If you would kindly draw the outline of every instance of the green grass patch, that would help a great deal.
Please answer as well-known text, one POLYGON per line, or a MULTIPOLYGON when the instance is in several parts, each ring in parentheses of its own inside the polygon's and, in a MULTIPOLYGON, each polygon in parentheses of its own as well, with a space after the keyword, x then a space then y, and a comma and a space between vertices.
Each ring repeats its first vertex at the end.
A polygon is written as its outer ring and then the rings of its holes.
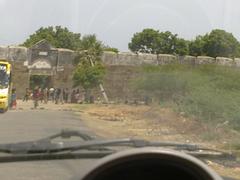
POLYGON ((164 66, 145 66, 142 70, 141 76, 132 83, 134 88, 141 91, 145 96, 151 97, 161 104, 167 104, 181 112, 185 112, 189 116, 193 116, 203 121, 214 125, 225 122, 233 128, 240 131, 240 70, 236 68, 226 67, 214 65, 201 65, 194 67, 186 65, 166 65, 164 66))

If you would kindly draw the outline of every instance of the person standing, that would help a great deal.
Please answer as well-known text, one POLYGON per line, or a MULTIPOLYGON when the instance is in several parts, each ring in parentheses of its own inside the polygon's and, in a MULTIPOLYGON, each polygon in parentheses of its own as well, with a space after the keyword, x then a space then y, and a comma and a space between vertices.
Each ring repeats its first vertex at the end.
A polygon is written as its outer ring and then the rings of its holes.
POLYGON ((49 89, 49 95, 50 97, 52 102, 54 102, 54 93, 55 89, 53 87, 49 89))
POLYGON ((40 95, 39 88, 37 87, 36 86, 33 92, 33 96, 34 108, 36 109, 39 105, 39 101, 40 95))
POLYGON ((30 92, 29 88, 26 88, 26 91, 23 99, 23 103, 25 100, 27 103, 30 97, 30 92))
POLYGON ((48 88, 45 88, 43 91, 43 99, 45 104, 49 103, 48 102, 48 88))
POLYGON ((75 102, 73 103, 79 103, 80 95, 80 90, 78 88, 75 94, 75 102))
POLYGON ((66 101, 65 100, 66 96, 66 92, 64 88, 62 90, 62 103, 63 105, 66 101))
POLYGON ((65 94, 64 89, 62 89, 60 88, 59 100, 61 104, 64 104, 64 98, 65 94))
POLYGON ((58 88, 55 88, 54 93, 54 100, 55 104, 57 104, 58 98, 58 88))
POLYGON ((75 103, 75 97, 76 91, 74 89, 71 94, 71 103, 75 103))
POLYGON ((14 89, 16 88, 12 89, 11 101, 10 106, 11 109, 16 109, 17 105, 17 98, 16 93, 16 89, 14 89))
POLYGON ((67 87, 65 90, 65 95, 64 99, 65 103, 68 103, 69 95, 69 91, 67 87))
POLYGON ((42 103, 43 103, 44 97, 44 93, 42 88, 39 88, 39 94, 40 92, 39 97, 39 98, 41 102, 42 103))
POLYGON ((55 94, 55 104, 58 104, 60 99, 61 93, 61 89, 59 88, 57 88, 55 94))

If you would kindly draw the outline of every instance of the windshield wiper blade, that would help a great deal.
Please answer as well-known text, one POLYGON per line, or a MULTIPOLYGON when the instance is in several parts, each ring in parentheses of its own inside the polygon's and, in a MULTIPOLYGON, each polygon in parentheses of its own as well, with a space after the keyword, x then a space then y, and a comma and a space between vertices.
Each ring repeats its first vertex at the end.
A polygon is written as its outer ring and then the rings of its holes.
POLYGON ((0 144, 0 152, 15 154, 25 154, 54 153, 65 152, 69 151, 72 152, 81 150, 102 151, 106 150, 110 152, 115 152, 116 150, 109 148, 115 146, 119 147, 122 146, 137 148, 148 147, 166 147, 185 152, 194 156, 205 157, 213 156, 214 157, 222 157, 230 159, 236 159, 236 157, 231 154, 226 152, 213 149, 207 148, 202 147, 196 144, 181 143, 171 142, 154 142, 138 139, 128 139, 130 138, 123 139, 101 140, 97 140, 93 138, 85 133, 77 131, 71 131, 65 130, 60 133, 50 136, 46 138, 35 141, 24 142, 8 144, 0 144), (68 142, 52 142, 52 140, 59 137, 64 138, 69 138, 73 136, 79 137, 84 141, 68 142))

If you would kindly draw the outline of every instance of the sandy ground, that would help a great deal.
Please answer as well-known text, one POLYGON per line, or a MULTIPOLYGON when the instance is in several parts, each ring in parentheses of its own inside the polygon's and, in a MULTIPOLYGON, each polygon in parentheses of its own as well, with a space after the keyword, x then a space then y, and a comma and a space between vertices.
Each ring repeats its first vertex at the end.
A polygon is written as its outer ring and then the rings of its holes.
MULTIPOLYGON (((50 101, 47 104, 39 102, 39 107, 36 109, 43 110, 57 110, 64 111, 62 110, 70 111, 72 106, 69 104, 62 104, 60 103, 56 105, 56 104, 50 101)), ((19 111, 24 110, 32 110, 34 109, 34 105, 32 100, 30 100, 27 102, 23 102, 22 100, 18 100, 17 103, 17 108, 15 110, 19 111)), ((13 109, 12 111, 14 111, 13 109)))
POLYGON ((215 126, 207 126, 197 120, 195 120, 185 117, 185 113, 176 113, 171 110, 166 108, 145 106, 112 105, 80 105, 73 107, 79 111, 79 115, 82 116, 86 124, 92 128, 96 129, 97 133, 100 135, 114 138, 125 137, 130 137, 141 138, 151 140, 173 141, 206 144, 213 147, 218 147, 231 148, 232 146, 228 145, 239 141, 240 135, 238 132, 231 130, 220 124, 215 126))
MULTIPOLYGON (((231 144, 237 142, 239 139, 239 133, 226 128, 220 124, 216 126, 209 127, 196 120, 186 118, 184 113, 176 113, 169 109, 159 107, 141 106, 115 105, 77 105, 73 107, 86 125, 100 136, 108 138, 121 138, 128 137, 145 139, 150 140, 169 141, 195 143, 201 144, 208 147, 217 148, 221 148, 228 151, 233 150, 231 144)), ((240 179, 240 165, 234 165, 234 167, 228 167, 208 161, 209 165, 222 175, 235 178, 240 179)))

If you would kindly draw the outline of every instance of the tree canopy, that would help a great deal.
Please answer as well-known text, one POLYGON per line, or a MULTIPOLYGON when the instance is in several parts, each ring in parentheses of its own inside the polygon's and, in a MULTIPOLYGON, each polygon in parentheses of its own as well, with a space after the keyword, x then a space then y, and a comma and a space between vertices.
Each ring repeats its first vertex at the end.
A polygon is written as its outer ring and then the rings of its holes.
POLYGON ((199 36, 201 35, 197 36, 195 40, 190 42, 189 45, 189 54, 195 56, 207 55, 206 54, 206 53, 204 49, 207 41, 207 37, 205 36, 199 36))
POLYGON ((207 37, 207 42, 206 42, 204 50, 205 50, 207 55, 212 57, 221 56, 233 57, 237 55, 238 51, 239 42, 237 40, 232 34, 227 32, 223 30, 220 30, 216 29, 218 30, 213 30, 211 33, 206 35, 207 37))
POLYGON ((239 51, 240 45, 238 41, 233 35, 233 34, 227 32, 223 30, 216 29, 209 33, 210 34, 206 34, 203 36, 198 36, 195 40, 190 43, 190 54, 193 55, 205 55, 213 57, 221 56, 226 57, 234 57, 239 55, 239 51))
POLYGON ((129 44, 129 49, 134 52, 138 52, 156 54, 175 54, 184 55, 188 54, 188 46, 187 41, 181 38, 178 38, 178 35, 176 34, 171 33, 170 31, 162 32, 152 29, 145 29, 141 32, 137 33, 135 33, 130 43, 129 44))
POLYGON ((70 31, 65 27, 64 28, 60 26, 52 27, 54 26, 51 26, 47 27, 42 27, 35 32, 34 34, 30 35, 28 39, 23 43, 23 46, 30 47, 38 42, 43 39, 45 39, 55 47, 60 48, 66 48, 70 49, 75 50, 80 46, 81 42, 81 37, 80 33, 74 33, 70 31))
POLYGON ((227 32, 223 30, 216 29, 202 36, 200 35, 196 37, 193 41, 188 41, 182 38, 178 37, 179 36, 168 31, 164 32, 159 32, 158 30, 150 29, 145 29, 141 32, 135 33, 132 38, 129 44, 129 49, 136 53, 140 52, 144 53, 159 54, 174 54, 182 56, 187 55, 199 56, 204 55, 215 57, 219 56, 226 57, 233 57, 240 56, 240 44, 236 38, 232 34, 227 32))
POLYGON ((75 87, 80 86, 84 88, 85 90, 89 90, 96 87, 97 86, 101 83, 105 74, 105 69, 103 65, 100 64, 102 63, 96 62, 94 66, 91 66, 91 65, 88 58, 86 56, 85 59, 82 57, 82 61, 78 64, 74 72, 73 79, 74 85, 75 87))
POLYGON ((134 34, 134 36, 129 44, 129 49, 134 52, 151 53, 151 54, 156 53, 157 49, 157 43, 159 36, 159 31, 157 31, 153 29, 144 29, 142 32, 134 34))
POLYGON ((87 35, 82 38, 82 42, 80 47, 77 52, 77 56, 76 56, 74 61, 76 66, 73 77, 74 85, 75 87, 80 86, 81 86, 87 91, 99 85, 102 81, 105 73, 105 69, 103 65, 101 63, 101 56, 103 52, 103 46, 101 42, 97 40, 96 36, 94 35, 87 35))
POLYGON ((32 46, 43 39, 47 40, 50 43, 55 47, 58 48, 65 48, 73 50, 86 49, 88 49, 93 46, 99 46, 100 49, 100 45, 102 50, 118 52, 118 49, 110 47, 110 46, 104 44, 98 40, 97 41, 96 35, 86 35, 81 38, 81 34, 79 33, 75 33, 70 31, 65 27, 58 26, 52 27, 54 26, 50 26, 48 27, 42 27, 36 31, 36 32, 29 36, 29 37, 22 45, 26 47, 30 47, 32 46), (94 43, 96 44, 91 44, 94 43))
POLYGON ((104 51, 112 52, 117 53, 120 51, 116 48, 115 48, 108 46, 104 46, 104 51))

